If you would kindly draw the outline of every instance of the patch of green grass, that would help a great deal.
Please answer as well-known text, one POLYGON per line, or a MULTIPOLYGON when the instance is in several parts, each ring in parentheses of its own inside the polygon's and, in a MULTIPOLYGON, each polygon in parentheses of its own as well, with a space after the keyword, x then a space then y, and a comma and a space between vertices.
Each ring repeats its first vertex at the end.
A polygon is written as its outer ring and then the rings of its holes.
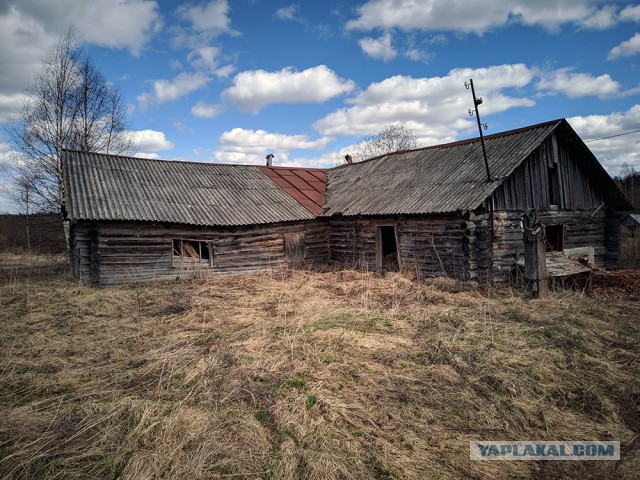
POLYGON ((302 377, 300 376, 298 377, 286 380, 283 384, 284 387, 302 390, 306 389, 306 380, 302 377))
POLYGON ((294 443, 298 444, 298 440, 294 433, 290 430, 285 428, 281 428, 277 432, 280 436, 289 438, 294 441, 294 443))
POLYGON ((321 330, 319 331, 327 330, 338 327, 343 327, 348 328, 350 322, 351 322, 355 319, 355 315, 351 313, 345 312, 343 313, 335 314, 327 317, 321 320, 314 322, 312 326, 314 330, 321 330))
POLYGON ((307 410, 310 410, 318 401, 316 395, 308 395, 306 401, 306 406, 307 410))
POLYGON ((268 422, 270 417, 268 412, 264 410, 258 410, 255 414, 255 419, 262 423, 266 423, 268 422))
POLYGON ((190 380, 184 384, 184 388, 189 389, 191 389, 196 386, 198 382, 198 378, 197 377, 190 380))
POLYGON ((392 477, 391 473, 387 466, 383 462, 383 461, 377 458, 371 458, 369 463, 370 465, 370 469, 372 474, 372 478, 379 479, 388 479, 392 477))
POLYGON ((206 334, 201 336, 193 342, 197 345, 206 345, 210 343, 217 342, 217 341, 229 339, 232 335, 228 332, 214 332, 216 333, 206 334))

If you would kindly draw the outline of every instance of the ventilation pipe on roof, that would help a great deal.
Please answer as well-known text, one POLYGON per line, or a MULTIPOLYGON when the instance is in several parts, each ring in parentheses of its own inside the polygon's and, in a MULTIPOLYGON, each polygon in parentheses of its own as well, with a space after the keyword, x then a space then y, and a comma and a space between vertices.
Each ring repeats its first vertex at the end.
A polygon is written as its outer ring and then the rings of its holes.
POLYGON ((266 157, 266 165, 270 167, 271 166, 272 166, 274 155, 272 154, 268 154, 266 157))
POLYGON ((352 156, 348 154, 344 156, 344 158, 347 164, 351 164, 353 163, 352 156))

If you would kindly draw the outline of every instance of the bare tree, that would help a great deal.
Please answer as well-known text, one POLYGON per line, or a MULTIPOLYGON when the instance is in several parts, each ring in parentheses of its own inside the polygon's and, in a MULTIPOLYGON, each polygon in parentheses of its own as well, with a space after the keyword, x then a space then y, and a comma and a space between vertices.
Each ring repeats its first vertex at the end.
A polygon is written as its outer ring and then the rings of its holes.
POLYGON ((45 56, 40 69, 27 90, 28 97, 15 120, 9 123, 5 129, 14 149, 20 153, 20 159, 14 167, 14 178, 19 191, 21 182, 29 179, 32 203, 38 210, 48 212, 60 212, 60 193, 62 174, 60 155, 62 149, 111 153, 127 153, 131 148, 131 142, 127 132, 126 108, 121 94, 95 67, 90 57, 82 53, 79 40, 70 28, 45 56))
POLYGON ((25 236, 27 249, 30 253, 32 247, 31 242, 31 216, 33 208, 32 179, 26 175, 22 174, 14 180, 16 189, 13 192, 14 202, 21 207, 21 212, 25 218, 25 236))
POLYGON ((354 162, 358 162, 384 154, 389 153, 417 148, 418 144, 416 137, 411 130, 401 125, 395 124, 384 126, 382 131, 374 135, 367 137, 362 141, 354 146, 353 150, 350 154, 354 162))

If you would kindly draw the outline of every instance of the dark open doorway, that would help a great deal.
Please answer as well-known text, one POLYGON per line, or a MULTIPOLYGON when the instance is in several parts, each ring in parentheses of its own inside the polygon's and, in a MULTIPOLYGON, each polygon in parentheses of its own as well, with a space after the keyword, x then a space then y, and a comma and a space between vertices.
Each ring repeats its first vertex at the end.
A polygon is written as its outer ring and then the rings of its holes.
POLYGON ((383 272, 386 271, 398 271, 399 269, 398 251, 395 226, 379 226, 377 234, 377 248, 376 257, 378 269, 383 272))
POLYGON ((564 224, 560 224, 556 225, 546 225, 544 226, 546 246, 546 252, 557 251, 563 251, 564 243, 564 230, 565 232, 564 224))

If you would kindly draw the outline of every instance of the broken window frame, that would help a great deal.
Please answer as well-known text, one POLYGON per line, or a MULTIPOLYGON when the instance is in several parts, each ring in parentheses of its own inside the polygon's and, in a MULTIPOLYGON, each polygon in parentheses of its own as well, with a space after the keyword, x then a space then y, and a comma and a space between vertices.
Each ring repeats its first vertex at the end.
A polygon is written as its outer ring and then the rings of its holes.
POLYGON ((172 262, 173 267, 195 266, 206 267, 213 267, 215 255, 213 247, 211 242, 186 238, 171 238, 172 262), (190 255, 184 255, 185 251, 190 249, 198 256, 190 255))

